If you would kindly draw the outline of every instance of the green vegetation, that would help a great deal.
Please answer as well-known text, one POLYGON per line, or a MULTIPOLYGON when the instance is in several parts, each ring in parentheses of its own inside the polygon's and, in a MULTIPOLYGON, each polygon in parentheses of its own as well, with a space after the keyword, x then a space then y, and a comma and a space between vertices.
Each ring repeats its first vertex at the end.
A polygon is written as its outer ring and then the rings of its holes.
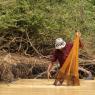
POLYGON ((91 48, 94 52, 95 44, 95 0, 0 0, 0 48, 1 50, 5 50, 9 52, 15 52, 28 53, 33 54, 34 51, 30 44, 26 34, 28 34, 29 37, 31 42, 36 48, 39 52, 45 55, 48 54, 52 47, 53 49, 54 45, 54 41, 57 37, 61 37, 65 39, 65 40, 72 39, 72 37, 74 33, 75 30, 79 30, 83 35, 82 36, 84 39, 85 44, 86 42, 86 47, 90 49, 91 48))

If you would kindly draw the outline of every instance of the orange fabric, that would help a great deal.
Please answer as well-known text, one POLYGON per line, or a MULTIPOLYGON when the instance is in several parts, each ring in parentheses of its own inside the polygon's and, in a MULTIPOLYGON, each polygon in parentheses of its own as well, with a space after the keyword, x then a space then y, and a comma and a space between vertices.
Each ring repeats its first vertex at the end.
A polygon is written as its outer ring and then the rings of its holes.
POLYGON ((79 79, 78 66, 78 56, 79 42, 79 36, 78 35, 76 36, 75 34, 74 43, 73 41, 73 46, 66 60, 63 65, 60 69, 58 73, 57 78, 58 81, 63 80, 61 79, 67 80, 67 85, 80 85, 79 79))

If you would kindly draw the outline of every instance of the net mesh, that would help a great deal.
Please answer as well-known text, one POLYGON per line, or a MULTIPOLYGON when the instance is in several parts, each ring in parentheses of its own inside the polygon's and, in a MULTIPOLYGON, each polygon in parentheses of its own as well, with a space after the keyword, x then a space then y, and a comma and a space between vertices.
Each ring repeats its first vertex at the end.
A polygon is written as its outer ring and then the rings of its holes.
POLYGON ((77 35, 78 36, 75 35, 74 39, 73 46, 67 58, 66 59, 66 60, 63 65, 60 69, 57 75, 56 80, 61 81, 62 80, 66 80, 68 86, 69 85, 80 85, 79 79, 78 66, 78 56, 79 42, 79 36, 77 35))

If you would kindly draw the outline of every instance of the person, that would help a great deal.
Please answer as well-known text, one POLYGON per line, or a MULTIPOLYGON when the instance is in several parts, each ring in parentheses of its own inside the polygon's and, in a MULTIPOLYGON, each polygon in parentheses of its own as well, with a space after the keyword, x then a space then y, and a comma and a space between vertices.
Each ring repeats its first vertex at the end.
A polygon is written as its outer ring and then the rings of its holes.
MULTIPOLYGON (((57 60, 60 66, 59 65, 59 69, 60 69, 64 63, 66 59, 69 54, 70 51, 73 46, 73 43, 69 41, 67 43, 61 38, 57 38, 55 41, 55 49, 51 52, 50 56, 51 54, 50 58, 51 62, 48 67, 47 72, 47 74, 48 78, 52 76, 51 75, 50 72, 54 65, 54 64, 58 64, 56 62, 57 60)), ((88 71, 85 69, 81 67, 78 68, 78 69, 83 72, 87 74, 88 75, 88 79, 91 79, 92 77, 92 75, 90 71, 88 71)), ((85 46, 83 44, 80 38, 79 41, 79 47, 82 48, 85 46)), ((57 83, 55 79, 54 85, 62 85, 63 81, 58 82, 57 83)), ((81 37, 81 33, 79 32, 78 32, 75 34, 80 36, 78 37, 81 37)))

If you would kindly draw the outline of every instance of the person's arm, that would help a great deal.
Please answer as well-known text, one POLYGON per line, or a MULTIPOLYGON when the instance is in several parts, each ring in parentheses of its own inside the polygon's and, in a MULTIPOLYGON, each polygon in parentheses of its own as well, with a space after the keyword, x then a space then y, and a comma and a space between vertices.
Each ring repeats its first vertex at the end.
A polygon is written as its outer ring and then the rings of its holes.
POLYGON ((80 37, 79 40, 79 47, 83 49, 84 47, 84 45, 80 37))
POLYGON ((51 74, 50 73, 54 63, 55 63, 57 59, 57 55, 55 50, 51 52, 50 55, 50 60, 51 62, 48 66, 47 70, 47 74, 48 80, 50 76, 51 78, 51 74))
POLYGON ((50 63, 47 70, 47 74, 48 80, 51 76, 50 72, 53 66, 53 63, 50 63))
POLYGON ((79 48, 82 48, 83 50, 84 46, 83 41, 81 39, 81 33, 80 32, 76 32, 76 36, 79 36, 79 48))

